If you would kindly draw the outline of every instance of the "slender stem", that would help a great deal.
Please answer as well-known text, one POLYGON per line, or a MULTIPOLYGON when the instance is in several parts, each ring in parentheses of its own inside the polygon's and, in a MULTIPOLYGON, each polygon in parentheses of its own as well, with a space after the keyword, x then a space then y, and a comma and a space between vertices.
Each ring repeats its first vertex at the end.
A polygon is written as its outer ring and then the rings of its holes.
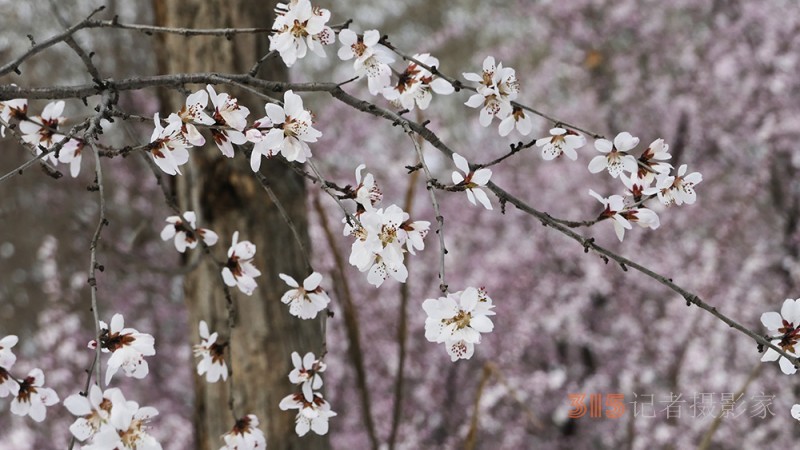
POLYGON ((440 284, 439 288, 442 293, 446 293, 448 288, 445 277, 445 256, 447 252, 444 237, 444 218, 441 214, 438 202, 435 195, 433 182, 435 181, 429 168, 426 163, 421 145, 409 128, 407 128, 406 133, 411 139, 418 157, 426 176, 427 182, 427 189, 431 198, 431 202, 433 207, 438 227, 436 231, 439 239, 439 274, 440 284))
POLYGON ((326 215, 318 196, 313 195, 313 205, 319 217, 321 227, 324 233, 335 262, 335 266, 338 277, 338 285, 341 289, 341 298, 344 320, 349 343, 348 353, 355 369, 357 386, 361 402, 361 413, 371 444, 371 448, 375 450, 379 449, 379 444, 373 418, 368 382, 360 339, 360 333, 357 312, 345 271, 346 264, 343 256, 336 245, 338 240, 332 231, 326 215))

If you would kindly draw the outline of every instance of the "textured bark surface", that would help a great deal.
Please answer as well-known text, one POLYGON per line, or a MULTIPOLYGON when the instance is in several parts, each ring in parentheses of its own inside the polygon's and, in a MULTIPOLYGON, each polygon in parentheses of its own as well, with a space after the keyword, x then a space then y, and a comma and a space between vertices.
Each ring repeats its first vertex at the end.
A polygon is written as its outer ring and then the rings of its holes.
MULTIPOLYGON (((277 406, 282 398, 293 391, 287 376, 291 368, 291 351, 320 353, 322 341, 320 320, 302 321, 290 315, 279 299, 287 287, 276 275, 284 272, 301 281, 309 272, 290 229, 254 176, 246 159, 240 151, 234 159, 224 158, 208 136, 205 147, 192 150, 192 159, 183 176, 175 179, 182 209, 198 212, 198 226, 208 227, 219 233, 220 241, 214 252, 221 258, 229 245, 234 231, 240 231, 240 240, 251 240, 257 247, 255 264, 262 273, 255 294, 249 298, 232 288, 236 313, 235 326, 230 337, 235 415, 256 414, 262 422, 260 428, 266 432, 269 449, 328 449, 328 439, 312 434, 299 439, 294 432, 295 411, 281 412, 277 406)), ((213 71, 245 73, 268 49, 267 35, 236 36, 231 39, 169 35, 159 37, 158 59, 160 73, 213 71)), ((273 20, 273 3, 254 0, 153 0, 157 25, 190 28, 269 27, 273 20)), ((198 320, 207 320, 212 331, 219 331, 222 339, 227 339, 228 314, 220 276, 220 267, 204 262, 186 278, 185 291, 192 329, 187 331, 196 337, 198 320)), ((195 376, 196 395, 195 422, 198 449, 218 449, 222 443, 219 437, 233 426, 235 417, 228 408, 228 383, 210 384, 195 376)), ((283 164, 264 160, 262 170, 308 246, 304 181, 283 164)), ((250 108, 249 121, 264 116, 264 102, 228 86, 216 86, 217 92, 228 92, 250 108)), ((285 79, 285 68, 266 64, 259 75, 266 79, 285 79)), ((164 111, 177 111, 186 97, 165 93, 164 111)), ((186 86, 191 92, 203 86, 186 86)))

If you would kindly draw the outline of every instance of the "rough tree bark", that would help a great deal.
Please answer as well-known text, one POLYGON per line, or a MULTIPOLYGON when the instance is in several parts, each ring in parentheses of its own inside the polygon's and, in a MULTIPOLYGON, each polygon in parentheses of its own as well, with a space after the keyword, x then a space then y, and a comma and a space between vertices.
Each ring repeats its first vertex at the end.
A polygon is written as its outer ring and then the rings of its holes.
MULTIPOLYGON (((195 429, 198 449, 217 449, 221 446, 220 436, 232 428, 235 419, 251 413, 259 417, 270 449, 329 449, 327 438, 314 435, 298 438, 294 432, 294 412, 279 411, 280 399, 294 391, 287 378, 291 365, 291 351, 319 353, 322 345, 321 319, 304 322, 290 315, 279 299, 287 287, 276 275, 283 272, 301 280, 310 274, 289 227, 254 176, 241 152, 233 159, 223 157, 210 138, 204 148, 193 149, 192 160, 183 177, 176 177, 181 208, 198 212, 198 225, 216 230, 220 237, 217 254, 227 249, 234 231, 240 231, 240 240, 251 240, 257 247, 255 264, 262 272, 255 295, 248 297, 232 288, 236 317, 230 338, 232 367, 234 415, 228 408, 229 385, 222 383, 210 384, 195 376, 195 429)), ((268 49, 268 37, 264 34, 226 38, 167 35, 159 37, 157 56, 161 73, 216 71, 246 73, 268 49)), ((269 27, 273 20, 274 2, 253 0, 153 0, 157 25, 190 28, 269 27)), ((193 339, 197 340, 197 322, 204 320, 225 339, 227 335, 228 314, 220 277, 220 267, 204 261, 185 281, 185 293, 193 339)), ((263 161, 262 170, 309 249, 304 180, 284 165, 275 161, 263 161)), ((229 92, 250 108, 250 121, 264 116, 264 102, 227 86, 217 86, 217 92, 229 92)), ((285 79, 286 70, 272 61, 263 67, 259 76, 270 79, 285 79)), ((176 111, 184 104, 185 96, 165 94, 164 111, 176 111)), ((192 91, 204 86, 187 86, 192 91)))

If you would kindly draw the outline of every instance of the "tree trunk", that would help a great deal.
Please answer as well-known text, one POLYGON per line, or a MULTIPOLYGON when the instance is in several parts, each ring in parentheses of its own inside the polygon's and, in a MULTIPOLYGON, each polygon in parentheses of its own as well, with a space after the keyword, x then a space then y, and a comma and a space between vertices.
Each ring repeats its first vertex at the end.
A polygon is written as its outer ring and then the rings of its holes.
MULTIPOLYGON (((220 240, 213 252, 221 260, 230 243, 233 232, 239 231, 239 240, 249 240, 257 246, 255 265, 262 273, 255 292, 250 298, 231 287, 235 310, 235 325, 228 336, 228 314, 220 276, 220 268, 206 259, 185 279, 185 292, 193 339, 197 341, 197 323, 206 319, 211 330, 220 332, 221 339, 230 341, 232 384, 220 382, 211 384, 195 375, 195 429, 198 449, 218 449, 222 443, 219 437, 231 429, 236 419, 248 414, 256 414, 267 437, 269 449, 327 449, 328 439, 311 434, 299 439, 294 432, 295 411, 280 411, 278 405, 281 399, 295 390, 288 380, 291 351, 320 353, 322 342, 321 319, 304 321, 290 315, 279 299, 287 287, 278 277, 278 273, 286 273, 301 281, 310 273, 289 227, 255 177, 241 151, 232 159, 225 158, 208 137, 205 147, 192 149, 192 159, 181 177, 176 177, 179 202, 184 210, 195 210, 198 215, 198 226, 210 228, 219 234, 220 240), (233 412, 228 405, 229 394, 233 399, 233 412)), ((176 35, 160 35, 157 56, 161 73, 200 72, 210 71, 244 73, 268 50, 267 34, 236 36, 229 40, 223 37, 187 37, 176 35)), ((273 21, 273 3, 254 0, 153 0, 157 25, 190 28, 269 27, 273 21)), ((307 222, 304 180, 278 161, 263 161, 262 170, 308 248, 307 222)), ((264 116, 264 102, 228 86, 216 86, 217 92, 228 92, 249 107, 251 121, 264 116)), ((286 79, 285 67, 266 64, 259 75, 267 79, 286 79)), ((164 105, 165 111, 178 111, 186 97, 171 93, 164 105)), ((190 86, 191 92, 205 86, 190 86)))

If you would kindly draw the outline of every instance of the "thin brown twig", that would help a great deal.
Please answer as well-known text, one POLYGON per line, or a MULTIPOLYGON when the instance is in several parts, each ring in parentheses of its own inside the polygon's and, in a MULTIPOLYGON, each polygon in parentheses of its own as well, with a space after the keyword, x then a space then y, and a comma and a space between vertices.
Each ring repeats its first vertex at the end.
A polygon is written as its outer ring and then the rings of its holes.
POLYGON ((63 32, 51 37, 44 41, 29 48, 26 52, 0 68, 0 77, 13 71, 19 74, 19 65, 30 57, 62 41, 71 36, 78 31, 89 26, 92 17, 97 13, 105 9, 105 6, 100 6, 91 12, 85 19, 69 28, 63 32))
POLYGON ((345 259, 336 245, 337 239, 332 231, 325 212, 318 195, 312 195, 312 202, 320 221, 320 225, 325 235, 330 249, 333 256, 341 290, 341 298, 344 320, 349 343, 348 348, 348 353, 355 369, 357 386, 361 402, 361 413, 371 445, 372 450, 378 450, 379 444, 374 423, 367 378, 360 338, 360 333, 357 312, 345 271, 345 259))

